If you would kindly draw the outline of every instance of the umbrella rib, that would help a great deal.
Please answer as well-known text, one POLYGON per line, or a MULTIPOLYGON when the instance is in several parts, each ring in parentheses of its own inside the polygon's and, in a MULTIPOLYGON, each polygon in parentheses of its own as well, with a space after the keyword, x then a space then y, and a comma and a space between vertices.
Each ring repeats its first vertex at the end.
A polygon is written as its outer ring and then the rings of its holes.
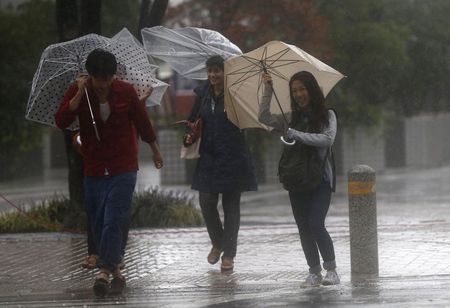
MULTIPOLYGON (((274 88, 272 86, 272 91, 273 93, 279 108, 281 112, 286 123, 289 125, 289 123, 284 112, 280 103, 278 97, 274 88)), ((261 59, 260 62, 263 67, 264 72, 268 73, 267 72, 267 68, 264 61, 266 60, 261 59)), ((265 54, 267 59, 267 48, 266 46, 263 52, 263 56, 265 54)), ((284 53, 283 53, 284 55, 287 51, 284 53)), ((281 54, 280 57, 282 56, 281 54)))
MULTIPOLYGON (((200 52, 191 48, 185 47, 192 53, 197 54, 201 56, 207 58, 205 57, 211 56, 220 52, 220 49, 216 48, 217 47, 210 46, 208 47, 214 50, 216 50, 219 52, 213 53, 208 52, 208 48, 201 43, 194 39, 188 36, 177 33, 177 32, 170 29, 165 29, 173 35, 179 37, 186 39, 200 49, 200 52)), ((169 36, 164 36, 159 34, 159 33, 154 32, 150 33, 154 36, 173 43, 179 42, 175 39, 173 39, 169 36)), ((157 53, 152 52, 151 54, 154 55, 167 55, 167 52, 157 53)), ((179 53, 178 51, 177 54, 179 53)))
MULTIPOLYGON (((39 89, 35 96, 37 97, 38 95, 45 86, 48 83, 55 78, 58 77, 67 72, 73 70, 73 69, 68 68, 70 69, 62 70, 65 68, 62 68, 60 69, 54 73, 47 79, 45 81, 41 87, 39 87, 39 89)), ((30 107, 31 109, 31 106, 30 107)))
POLYGON ((233 95, 231 95, 231 92, 229 88, 227 89, 229 94, 229 95, 231 99, 232 105, 231 103, 233 111, 238 123, 239 128, 240 126, 240 122, 239 117, 237 113, 233 97, 233 95))
POLYGON ((63 49, 70 54, 74 56, 77 56, 77 53, 74 51, 69 49, 64 46, 58 46, 63 49))
POLYGON ((250 75, 247 73, 242 76, 237 80, 230 85, 230 87, 231 87, 237 84, 243 84, 241 83, 251 78, 260 74, 261 70, 257 70, 259 71, 253 71, 255 72, 251 75, 250 75))
POLYGON ((259 63, 259 60, 246 56, 241 56, 246 60, 250 62, 247 66, 238 69, 238 70, 229 73, 226 75, 233 75, 244 74, 237 79, 232 85, 236 84, 236 83, 244 81, 257 75, 260 73, 262 69, 259 63), (254 73, 250 75, 249 76, 250 73, 254 73))

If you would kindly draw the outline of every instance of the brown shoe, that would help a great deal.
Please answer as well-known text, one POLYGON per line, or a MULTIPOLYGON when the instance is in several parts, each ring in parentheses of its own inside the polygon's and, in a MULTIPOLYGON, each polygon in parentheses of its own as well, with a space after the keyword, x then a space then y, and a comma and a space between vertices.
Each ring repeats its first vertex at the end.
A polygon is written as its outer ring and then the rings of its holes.
POLYGON ((84 268, 89 269, 93 269, 97 267, 97 262, 98 256, 94 254, 92 254, 87 256, 81 265, 84 268))
POLYGON ((225 272, 232 271, 234 267, 234 261, 232 257, 222 257, 221 270, 223 272, 225 272))
POLYGON ((208 254, 207 259, 210 264, 215 264, 219 261, 221 253, 222 253, 222 249, 218 248, 217 248, 213 246, 211 249, 210 253, 208 254))

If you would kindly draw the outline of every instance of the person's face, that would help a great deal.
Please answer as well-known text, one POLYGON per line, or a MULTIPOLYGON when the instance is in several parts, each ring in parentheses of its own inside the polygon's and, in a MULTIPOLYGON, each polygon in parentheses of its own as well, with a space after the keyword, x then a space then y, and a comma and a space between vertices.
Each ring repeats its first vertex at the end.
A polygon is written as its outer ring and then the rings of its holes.
POLYGON ((292 95, 294 100, 298 105, 301 109, 306 109, 310 104, 310 99, 308 91, 304 84, 299 80, 295 80, 292 82, 291 89, 292 95))
POLYGON ((207 73, 208 79, 210 82, 212 86, 221 85, 223 85, 224 81, 224 71, 218 67, 212 66, 214 67, 208 67, 207 69, 207 73))
POLYGON ((113 76, 103 77, 97 77, 91 76, 90 78, 93 89, 97 94, 101 96, 109 94, 108 93, 110 88, 113 81, 113 76))

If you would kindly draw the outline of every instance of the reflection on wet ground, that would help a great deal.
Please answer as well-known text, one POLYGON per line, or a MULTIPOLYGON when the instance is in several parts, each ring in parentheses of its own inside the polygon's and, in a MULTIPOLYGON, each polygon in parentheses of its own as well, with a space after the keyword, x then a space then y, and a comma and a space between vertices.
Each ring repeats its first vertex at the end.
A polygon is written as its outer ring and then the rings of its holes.
POLYGON ((0 304, 7 305, 44 307, 121 304, 133 307, 296 307, 300 306, 323 307, 371 306, 412 307, 446 306, 450 301, 450 235, 450 187, 442 183, 450 179, 450 168, 437 169, 378 175, 377 188, 379 277, 356 277, 351 275, 349 242, 348 213, 345 180, 341 179, 327 221, 328 229, 334 240, 339 271, 342 282, 340 286, 309 288, 299 287, 307 274, 307 267, 300 246, 298 231, 294 223, 286 193, 276 185, 261 187, 260 192, 244 194, 242 208, 242 221, 235 271, 226 275, 220 273, 220 265, 211 266, 205 261, 209 248, 209 240, 205 228, 133 230, 130 237, 126 261, 125 275, 128 279, 128 290, 120 297, 111 297, 101 301, 92 297, 91 286, 95 271, 87 271, 80 268, 80 263, 86 253, 85 236, 68 234, 0 235, 0 257, 2 264, 0 274, 0 304))

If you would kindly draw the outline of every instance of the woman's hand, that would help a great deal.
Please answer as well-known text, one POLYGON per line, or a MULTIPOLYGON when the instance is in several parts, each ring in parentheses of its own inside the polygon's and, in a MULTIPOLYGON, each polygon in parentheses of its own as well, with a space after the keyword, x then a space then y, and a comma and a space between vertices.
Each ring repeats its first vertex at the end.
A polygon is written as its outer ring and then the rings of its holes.
POLYGON ((287 138, 290 140, 294 140, 301 141, 302 134, 303 133, 299 131, 291 128, 288 128, 287 133, 287 138))
POLYGON ((189 146, 192 145, 193 141, 192 136, 191 134, 185 134, 183 138, 183 142, 185 146, 189 146))
POLYGON ((263 83, 264 81, 265 86, 272 87, 273 85, 273 81, 271 75, 268 73, 264 73, 262 77, 263 83))

